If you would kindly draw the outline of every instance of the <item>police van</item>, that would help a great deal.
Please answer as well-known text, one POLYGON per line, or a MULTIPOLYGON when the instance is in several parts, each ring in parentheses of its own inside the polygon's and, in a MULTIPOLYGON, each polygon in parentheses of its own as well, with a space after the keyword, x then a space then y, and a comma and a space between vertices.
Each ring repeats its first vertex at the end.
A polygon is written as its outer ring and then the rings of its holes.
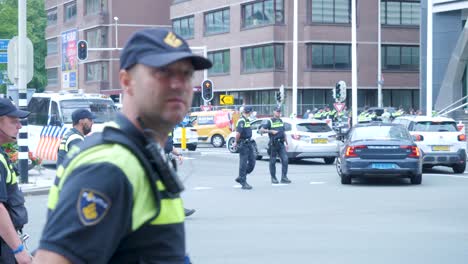
POLYGON ((80 108, 84 108, 90 110, 96 117, 92 129, 93 132, 102 130, 105 122, 114 120, 115 115, 117 111, 113 101, 109 96, 100 94, 75 93, 67 92, 47 93, 34 93, 28 104, 28 109, 31 113, 28 118, 28 143, 29 151, 43 160, 43 164, 55 164, 57 159, 57 151, 62 137, 64 136, 68 129, 72 128, 72 112, 80 108))

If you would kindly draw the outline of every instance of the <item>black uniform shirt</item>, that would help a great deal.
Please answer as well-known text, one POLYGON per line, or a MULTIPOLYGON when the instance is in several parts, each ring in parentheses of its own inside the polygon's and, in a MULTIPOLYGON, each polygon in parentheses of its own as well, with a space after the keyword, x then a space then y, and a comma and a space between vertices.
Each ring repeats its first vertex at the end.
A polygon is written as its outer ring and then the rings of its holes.
POLYGON ((264 123, 262 125, 265 129, 278 131, 278 133, 274 135, 271 133, 269 133, 269 136, 271 140, 284 140, 285 136, 285 129, 284 124, 281 118, 277 118, 273 117, 269 120, 268 120, 264 123))
POLYGON ((238 121, 237 123, 236 130, 239 134, 240 132, 240 138, 241 140, 246 139, 250 139, 252 136, 252 132, 249 119, 242 116, 238 121))

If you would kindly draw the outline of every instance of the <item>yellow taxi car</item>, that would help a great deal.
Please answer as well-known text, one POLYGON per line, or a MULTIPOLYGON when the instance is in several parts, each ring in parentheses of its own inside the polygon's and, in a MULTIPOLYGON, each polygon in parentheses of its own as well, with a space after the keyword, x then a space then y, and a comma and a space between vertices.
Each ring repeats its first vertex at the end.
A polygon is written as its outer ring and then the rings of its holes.
POLYGON ((239 112, 232 110, 226 109, 222 109, 224 110, 210 111, 194 112, 190 113, 190 121, 192 125, 196 130, 198 134, 198 138, 199 142, 206 142, 210 143, 215 147, 224 147, 226 137, 232 132, 235 125, 240 116, 239 112))

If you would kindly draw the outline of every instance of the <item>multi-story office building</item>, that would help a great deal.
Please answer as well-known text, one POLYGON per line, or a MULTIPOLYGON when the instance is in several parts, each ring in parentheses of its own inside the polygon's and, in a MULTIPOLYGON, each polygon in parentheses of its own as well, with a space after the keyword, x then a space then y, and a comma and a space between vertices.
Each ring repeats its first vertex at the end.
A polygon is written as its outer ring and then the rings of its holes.
MULTIPOLYGON (((468 81, 467 83, 468 71, 467 65, 468 57, 468 25, 466 24, 468 15, 468 1, 464 0, 422 0, 421 44, 421 52, 422 56, 421 71, 421 106, 426 110, 426 68, 427 40, 428 26, 427 21, 428 3, 432 3, 432 58, 432 74, 430 74, 432 83, 432 109, 438 111, 447 107, 452 108, 468 101, 466 99, 451 107, 449 106, 468 94, 468 81)), ((458 116, 460 118, 467 119, 466 114, 464 117, 458 116)))
POLYGON ((48 83, 46 90, 51 91, 81 89, 87 92, 94 92, 113 95, 118 95, 121 91, 118 80, 119 62, 119 52, 116 48, 121 48, 132 32, 145 27, 171 27, 169 10, 172 0, 140 0, 133 2, 122 0, 45 0, 45 8, 47 15, 47 26, 46 30, 47 52, 46 63, 48 83), (88 60, 81 62, 77 61, 76 48, 77 40, 87 40, 89 49, 88 60))
MULTIPOLYGON (((223 1, 201 0, 175 0, 171 7, 171 17, 173 29, 187 39, 192 46, 206 46, 209 58, 214 62, 214 66, 207 75, 215 84, 215 98, 213 104, 218 104, 220 94, 230 94, 235 96, 236 102, 257 105, 268 105, 275 104, 275 93, 283 84, 287 92, 286 105, 291 113, 293 67, 293 22, 297 17, 298 23, 298 113, 300 114, 308 108, 330 105, 334 102, 332 98, 332 89, 337 81, 344 80, 348 84, 347 103, 351 103, 351 18, 351 0, 298 0, 298 15, 294 15, 294 0, 229 0, 223 1)), ((383 105, 390 106, 419 107, 419 42, 420 2, 411 0, 380 0, 380 13, 378 0, 359 0, 357 6, 357 55, 358 77, 358 103, 360 107, 377 105, 378 26, 379 14, 381 19, 381 61, 383 77, 383 105)))

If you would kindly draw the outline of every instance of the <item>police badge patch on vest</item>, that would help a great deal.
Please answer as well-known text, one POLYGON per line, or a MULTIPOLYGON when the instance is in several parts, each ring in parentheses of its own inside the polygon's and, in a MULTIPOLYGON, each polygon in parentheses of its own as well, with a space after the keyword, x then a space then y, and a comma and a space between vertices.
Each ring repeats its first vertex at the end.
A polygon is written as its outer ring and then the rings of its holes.
POLYGON ((78 204, 77 208, 78 210, 78 214, 83 225, 88 226, 94 225, 100 222, 105 216, 108 212, 111 206, 111 202, 109 198, 105 195, 94 190, 88 189, 82 189, 79 195, 78 200, 78 204))

